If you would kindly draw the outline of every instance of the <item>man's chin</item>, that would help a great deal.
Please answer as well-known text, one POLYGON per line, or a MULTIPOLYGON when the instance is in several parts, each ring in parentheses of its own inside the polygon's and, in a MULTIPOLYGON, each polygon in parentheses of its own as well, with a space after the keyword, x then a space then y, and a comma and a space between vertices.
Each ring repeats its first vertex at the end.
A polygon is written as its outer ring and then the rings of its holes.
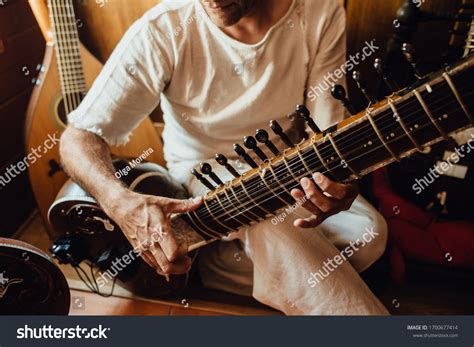
POLYGON ((218 18, 212 18, 213 23, 219 27, 222 28, 233 26, 239 22, 241 18, 231 17, 224 17, 226 18, 220 17, 216 17, 218 18))

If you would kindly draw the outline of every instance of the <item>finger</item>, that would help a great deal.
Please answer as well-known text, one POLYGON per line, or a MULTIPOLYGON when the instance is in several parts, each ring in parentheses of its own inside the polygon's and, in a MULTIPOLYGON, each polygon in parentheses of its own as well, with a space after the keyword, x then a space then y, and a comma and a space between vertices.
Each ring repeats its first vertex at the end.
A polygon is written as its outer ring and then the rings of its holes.
POLYGON ((159 264, 158 263, 150 252, 145 251, 141 251, 139 255, 145 263, 152 268, 156 269, 154 270, 159 270, 160 268, 159 264))
POLYGON ((333 200, 329 197, 325 196, 316 186, 309 178, 304 178, 300 181, 308 200, 324 213, 328 213, 335 208, 335 204, 333 200))
POLYGON ((309 200, 307 198, 304 192, 298 189, 293 189, 291 192, 292 197, 294 198, 296 202, 301 202, 301 206, 313 214, 322 214, 322 211, 317 207, 309 200))
POLYGON ((180 247, 177 241, 172 230, 171 229, 168 217, 164 213, 159 207, 157 207, 150 211, 150 225, 149 227, 153 243, 158 244, 161 248, 166 256, 167 260, 170 262, 174 262, 185 257, 187 253, 187 249, 184 244, 180 247))
POLYGON ((331 180, 325 176, 320 173, 313 174, 313 178, 317 185, 325 192, 329 194, 333 197, 338 200, 342 200, 356 195, 356 190, 354 186, 349 184, 350 185, 338 183, 331 180))
POLYGON ((202 197, 195 197, 197 198, 192 198, 184 200, 172 199, 164 199, 163 204, 164 202, 163 208, 166 214, 176 213, 182 213, 192 211, 198 208, 202 203, 202 197))
POLYGON ((318 215, 314 215, 310 217, 305 219, 296 219, 293 223, 295 227, 304 228, 312 228, 316 227, 323 222, 324 218, 322 216, 318 215))
POLYGON ((189 257, 185 257, 175 262, 169 262, 163 250, 159 246, 155 245, 150 250, 154 258, 158 262, 160 270, 165 274, 181 274, 185 273, 189 271, 192 263, 192 261, 189 257))

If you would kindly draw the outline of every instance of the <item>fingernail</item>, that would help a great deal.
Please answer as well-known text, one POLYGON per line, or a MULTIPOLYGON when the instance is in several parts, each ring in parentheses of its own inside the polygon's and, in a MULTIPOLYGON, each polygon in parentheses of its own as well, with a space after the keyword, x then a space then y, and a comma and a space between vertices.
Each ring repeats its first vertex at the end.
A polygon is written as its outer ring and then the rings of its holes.
POLYGON ((301 184, 303 188, 308 188, 310 185, 310 180, 308 178, 304 178, 301 180, 301 184))
POLYGON ((314 179, 317 184, 322 183, 322 182, 324 178, 322 174, 318 172, 319 173, 315 173, 313 176, 314 179))

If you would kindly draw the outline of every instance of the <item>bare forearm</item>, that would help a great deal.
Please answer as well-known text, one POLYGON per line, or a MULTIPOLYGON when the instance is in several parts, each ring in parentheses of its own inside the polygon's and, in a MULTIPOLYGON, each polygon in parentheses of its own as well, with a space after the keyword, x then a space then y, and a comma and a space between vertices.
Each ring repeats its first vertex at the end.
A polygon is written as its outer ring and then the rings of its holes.
POLYGON ((106 201, 114 201, 116 196, 126 189, 123 185, 115 176, 109 149, 107 145, 101 138, 94 134, 81 130, 72 127, 68 127, 62 136, 60 149, 62 164, 67 174, 97 200, 104 207, 106 201))

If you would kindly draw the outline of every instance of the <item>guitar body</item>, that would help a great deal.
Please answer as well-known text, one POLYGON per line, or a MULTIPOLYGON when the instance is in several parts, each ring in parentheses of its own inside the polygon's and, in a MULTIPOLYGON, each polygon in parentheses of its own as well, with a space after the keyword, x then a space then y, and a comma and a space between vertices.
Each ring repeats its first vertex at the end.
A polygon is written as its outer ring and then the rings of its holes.
MULTIPOLYGON (((27 112, 27 118, 25 132, 26 153, 31 153, 32 149, 42 146, 43 150, 39 151, 40 158, 29 166, 29 176, 32 188, 41 214, 44 220, 47 221, 47 212, 61 188, 67 180, 67 175, 60 169, 59 143, 55 143, 51 149, 45 149, 45 142, 49 137, 58 139, 66 126, 67 120, 63 102, 58 65, 55 49, 47 24, 47 11, 46 4, 42 1, 35 1, 31 0, 30 4, 47 41, 46 52, 36 87, 33 92, 27 112)), ((129 143, 124 146, 111 148, 112 154, 119 157, 138 158, 146 149, 153 148, 153 153, 146 159, 163 165, 162 144, 150 119, 147 117, 134 132, 129 143)), ((90 87, 102 68, 102 64, 81 44, 79 44, 83 66, 84 78, 87 87, 90 87)))

